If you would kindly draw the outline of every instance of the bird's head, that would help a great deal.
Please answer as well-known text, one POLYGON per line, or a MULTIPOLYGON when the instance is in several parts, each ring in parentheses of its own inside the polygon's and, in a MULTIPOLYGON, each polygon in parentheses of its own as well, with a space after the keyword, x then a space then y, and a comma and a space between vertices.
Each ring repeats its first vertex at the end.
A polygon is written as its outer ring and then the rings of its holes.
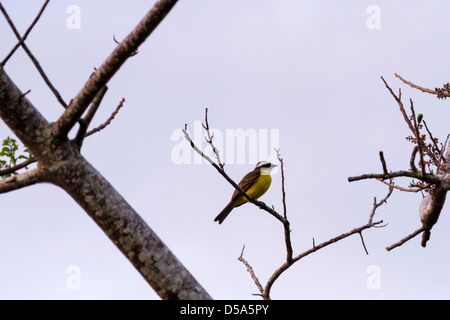
POLYGON ((267 161, 261 161, 259 162, 258 162, 255 168, 256 169, 260 169, 261 173, 264 174, 270 174, 271 170, 275 167, 278 166, 267 161))

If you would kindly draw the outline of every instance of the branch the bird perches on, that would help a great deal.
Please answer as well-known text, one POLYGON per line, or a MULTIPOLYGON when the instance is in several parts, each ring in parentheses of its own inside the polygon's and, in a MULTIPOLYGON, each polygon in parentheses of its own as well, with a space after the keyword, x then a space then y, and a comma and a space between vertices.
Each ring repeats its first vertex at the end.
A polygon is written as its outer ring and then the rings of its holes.
POLYGON ((257 287, 259 292, 257 295, 261 296, 264 300, 269 300, 272 286, 279 277, 296 262, 309 255, 332 244, 340 241, 352 235, 359 234, 365 251, 368 254, 362 235, 364 230, 376 227, 383 227, 382 220, 373 222, 376 209, 385 203, 392 193, 394 187, 390 186, 387 194, 381 201, 377 202, 375 197, 373 206, 367 223, 319 244, 315 244, 314 238, 312 248, 294 256, 291 240, 291 233, 290 222, 287 216, 285 182, 284 161, 280 154, 279 150, 276 150, 279 163, 280 161, 283 214, 278 213, 274 208, 267 205, 263 202, 255 199, 242 190, 234 180, 230 178, 224 169, 226 164, 220 162, 219 151, 214 145, 213 138, 209 131, 208 114, 208 110, 206 107, 205 114, 205 123, 202 127, 206 130, 206 135, 205 139, 211 147, 218 163, 216 163, 207 155, 202 152, 193 142, 187 130, 187 123, 182 130, 188 143, 191 147, 219 172, 229 183, 252 203, 270 214, 283 224, 284 236, 286 252, 286 260, 273 273, 269 278, 263 287, 252 267, 249 263, 243 256, 245 245, 242 249, 238 260, 244 264, 252 279, 257 287))

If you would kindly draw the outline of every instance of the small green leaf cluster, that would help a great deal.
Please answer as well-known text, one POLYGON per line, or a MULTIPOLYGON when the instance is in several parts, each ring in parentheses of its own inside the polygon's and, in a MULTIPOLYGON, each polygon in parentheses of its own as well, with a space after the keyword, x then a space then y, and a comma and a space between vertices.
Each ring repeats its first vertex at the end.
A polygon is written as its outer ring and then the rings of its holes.
MULTIPOLYGON (((34 160, 33 156, 30 151, 26 148, 21 152, 19 152, 19 147, 16 140, 8 136, 8 137, 3 140, 2 144, 2 148, 0 154, 0 170, 8 169, 18 164, 17 162, 21 159, 25 161, 32 161, 34 160)), ((1 178, 11 177, 10 176, 19 174, 16 172, 0 175, 1 178)))

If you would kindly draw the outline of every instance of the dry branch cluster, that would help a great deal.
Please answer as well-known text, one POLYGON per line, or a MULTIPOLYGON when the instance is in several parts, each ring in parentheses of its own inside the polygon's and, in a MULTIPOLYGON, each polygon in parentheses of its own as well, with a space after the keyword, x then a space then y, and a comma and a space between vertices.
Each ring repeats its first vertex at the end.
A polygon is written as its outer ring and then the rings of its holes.
MULTIPOLYGON (((448 136, 445 143, 439 143, 439 140, 433 136, 421 113, 416 115, 412 99, 409 100, 411 113, 409 116, 403 104, 400 88, 398 95, 394 93, 382 76, 381 79, 397 103, 401 113, 412 135, 406 138, 415 144, 410 159, 410 170, 388 171, 386 163, 382 152, 379 152, 383 170, 382 174, 366 174, 359 176, 349 178, 348 181, 355 181, 365 179, 376 179, 394 188, 408 192, 425 192, 419 210, 422 226, 404 238, 388 247, 388 251, 403 244, 417 235, 422 233, 422 240, 421 244, 424 248, 430 238, 431 230, 438 220, 441 211, 445 202, 447 191, 450 190, 450 142, 447 146, 448 136), (400 177, 408 177, 419 181, 411 183, 410 188, 400 187, 393 184, 393 179, 400 177), (419 155, 418 164, 419 168, 416 167, 417 155, 419 155), (424 126, 427 133, 420 133, 424 126), (426 143, 427 136, 431 142, 426 143), (389 184, 385 181, 389 179, 389 184)), ((396 73, 396 77, 412 87, 428 93, 434 94, 441 98, 449 94, 439 89, 433 90, 427 89, 414 84, 404 79, 396 73)))
MULTIPOLYGON (((213 138, 209 131, 207 108, 205 114, 205 123, 203 127, 206 132, 206 140, 213 150, 217 163, 199 150, 190 137, 186 125, 183 130, 185 137, 193 149, 212 165, 229 183, 252 203, 273 216, 283 225, 286 253, 286 260, 269 278, 265 286, 262 285, 248 261, 243 257, 245 245, 238 259, 245 265, 260 293, 263 299, 270 299, 270 290, 279 276, 296 262, 310 254, 327 246, 355 234, 360 234, 364 248, 367 252, 362 235, 362 231, 374 227, 383 227, 383 221, 373 221, 377 208, 384 204, 391 195, 394 189, 409 192, 425 192, 419 211, 422 224, 420 228, 404 238, 388 247, 387 251, 397 247, 423 232, 422 246, 426 246, 432 227, 437 221, 445 201, 447 191, 450 189, 450 142, 446 149, 448 137, 445 143, 439 143, 438 139, 433 136, 422 114, 416 115, 412 99, 410 102, 411 115, 406 112, 401 99, 401 89, 397 96, 382 77, 383 82, 399 106, 400 111, 412 134, 413 135, 406 138, 415 144, 410 159, 410 170, 389 171, 382 151, 379 153, 383 171, 379 174, 366 174, 348 178, 349 182, 367 179, 376 179, 390 187, 387 194, 379 203, 375 198, 368 222, 364 225, 317 245, 313 242, 313 247, 295 256, 292 246, 290 224, 287 215, 286 201, 284 163, 277 149, 278 159, 281 165, 283 214, 279 214, 275 209, 258 200, 253 198, 247 194, 225 173, 225 166, 220 160, 219 152, 213 143, 213 138), (402 187, 395 184, 394 179, 400 177, 409 177, 417 180, 408 187, 402 187), (421 132, 423 128, 427 129, 425 134, 421 132), (417 155, 419 168, 416 167, 417 155), (431 142, 426 142, 427 136, 431 142)), ((440 98, 450 97, 450 84, 442 89, 431 90, 420 87, 396 75, 400 80, 409 85, 424 92, 435 94, 440 98)))
POLYGON ((280 150, 276 150, 281 170, 281 187, 283 214, 278 213, 274 208, 267 205, 263 202, 255 199, 249 195, 231 178, 228 175, 225 171, 225 164, 220 162, 219 150, 214 146, 213 137, 209 132, 208 113, 208 108, 205 111, 205 123, 202 127, 206 130, 206 135, 205 139, 212 149, 214 153, 217 163, 213 161, 210 157, 202 152, 193 142, 187 130, 187 125, 182 129, 186 139, 193 149, 198 153, 209 163, 242 195, 246 197, 250 202, 271 215, 275 218, 282 224, 284 233, 284 240, 286 252, 286 260, 273 273, 269 278, 264 286, 261 284, 252 267, 243 255, 245 246, 244 246, 238 259, 245 265, 259 291, 259 295, 265 300, 269 300, 271 289, 276 280, 288 269, 295 263, 308 255, 355 234, 359 234, 364 248, 367 254, 367 252, 362 235, 362 231, 375 227, 382 227, 383 220, 373 221, 375 213, 378 207, 385 203, 392 193, 393 187, 389 186, 388 194, 378 203, 375 197, 373 206, 367 223, 319 244, 315 244, 314 240, 311 248, 296 255, 295 256, 291 241, 291 232, 290 223, 287 216, 284 163, 279 151, 280 150))

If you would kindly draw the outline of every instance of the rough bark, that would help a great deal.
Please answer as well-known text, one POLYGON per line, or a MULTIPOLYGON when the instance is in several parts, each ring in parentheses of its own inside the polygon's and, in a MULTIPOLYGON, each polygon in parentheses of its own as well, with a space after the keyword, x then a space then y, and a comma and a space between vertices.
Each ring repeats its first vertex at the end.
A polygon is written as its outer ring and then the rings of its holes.
POLYGON ((0 65, 0 117, 29 150, 37 161, 37 168, 0 181, 0 193, 8 192, 29 185, 41 182, 49 182, 61 187, 80 205, 121 251, 162 299, 212 299, 209 295, 169 249, 127 202, 111 185, 80 153, 80 144, 67 138, 67 133, 79 119, 89 104, 129 56, 146 38, 175 4, 177 0, 159 0, 138 25, 105 61, 67 108, 56 123, 49 123, 16 86, 0 65))
POLYGON ((0 189, 4 192, 39 182, 50 182, 64 189, 90 216, 143 276, 162 299, 211 299, 208 294, 169 249, 116 190, 107 181, 79 152, 76 144, 69 140, 53 135, 51 126, 38 111, 13 83, 0 66, 0 116, 21 141, 28 147, 39 163, 36 169, 2 181, 0 189))
MULTIPOLYGON (((422 200, 419 210, 421 220, 424 230, 421 245, 424 247, 426 247, 427 242, 430 238, 432 228, 437 222, 444 205, 446 197, 448 190, 448 186, 437 185, 433 191, 425 196, 422 200)), ((444 156, 444 164, 450 167, 450 141, 444 156)), ((444 176, 444 172, 437 171, 436 175, 442 177, 444 176)))

